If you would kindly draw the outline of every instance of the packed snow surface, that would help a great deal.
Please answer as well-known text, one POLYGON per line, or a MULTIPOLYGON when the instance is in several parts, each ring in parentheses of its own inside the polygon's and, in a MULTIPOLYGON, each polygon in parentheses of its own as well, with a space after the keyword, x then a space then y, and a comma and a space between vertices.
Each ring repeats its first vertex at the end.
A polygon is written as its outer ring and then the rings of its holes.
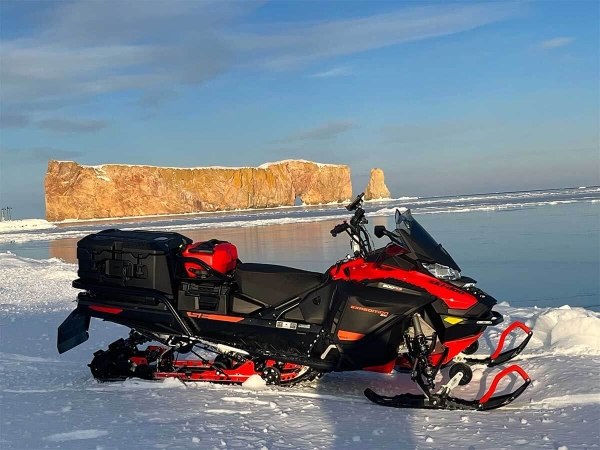
MULTIPOLYGON (((502 304, 495 308, 506 317, 502 327, 486 330, 479 353, 484 355, 497 341, 502 328, 517 319, 534 328, 534 336, 526 350, 515 361, 535 380, 522 396, 505 408, 487 412, 408 410, 391 409, 372 404, 361 394, 366 387, 387 395, 404 392, 417 392, 406 374, 382 374, 363 372, 329 374, 317 381, 289 388, 267 386, 255 379, 242 386, 186 383, 173 379, 162 381, 128 380, 124 382, 98 383, 91 378, 87 366, 94 351, 127 334, 126 328, 92 319, 89 341, 61 356, 56 351, 56 329, 74 306, 76 291, 69 286, 76 273, 76 266, 54 259, 39 261, 0 252, 0 328, 3 336, 0 357, 0 449, 13 449, 254 449, 258 450, 301 449, 594 449, 600 447, 600 345, 599 341, 600 314, 578 308, 514 308, 502 304)), ((454 391, 457 396, 473 398, 482 396, 499 368, 475 367, 473 382, 454 391)), ((520 382, 515 377, 501 385, 501 389, 514 389, 520 382)))

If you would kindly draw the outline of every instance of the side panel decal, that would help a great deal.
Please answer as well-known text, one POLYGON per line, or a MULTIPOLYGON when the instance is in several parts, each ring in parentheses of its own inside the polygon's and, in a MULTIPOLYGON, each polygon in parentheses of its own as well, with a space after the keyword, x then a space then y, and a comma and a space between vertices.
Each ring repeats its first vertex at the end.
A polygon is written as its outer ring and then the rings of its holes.
POLYGON ((188 317, 195 318, 213 320, 228 322, 238 322, 243 320, 245 318, 241 317, 229 316, 223 315, 211 314, 199 313, 188 311, 187 313, 188 317))
POLYGON ((341 340, 354 341, 358 340, 364 337, 364 334, 352 332, 351 331, 339 330, 337 334, 339 339, 341 340))

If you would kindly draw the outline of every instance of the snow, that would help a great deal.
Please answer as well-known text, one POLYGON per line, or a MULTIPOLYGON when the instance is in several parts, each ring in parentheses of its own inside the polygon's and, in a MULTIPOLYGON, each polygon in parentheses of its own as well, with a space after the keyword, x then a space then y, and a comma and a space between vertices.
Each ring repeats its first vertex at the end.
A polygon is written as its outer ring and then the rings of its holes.
POLYGON ((18 231, 35 230, 39 230, 56 228, 55 225, 43 219, 25 219, 21 220, 12 220, 4 221, 0 222, 0 233, 14 232, 18 231))
POLYGON ((558 309, 553 309, 540 314, 536 318, 534 324, 535 334, 532 339, 533 345, 537 344, 548 350, 552 350, 554 353, 577 354, 583 355, 600 354, 600 327, 597 318, 586 310, 565 307, 558 309), (578 333, 572 333, 575 328, 578 333))
MULTIPOLYGON (((190 213, 178 215, 134 217, 127 217, 107 219, 73 220, 63 221, 74 226, 58 228, 47 222, 49 230, 41 230, 21 228, 9 229, 3 233, 0 224, 0 244, 12 243, 17 244, 39 241, 51 241, 68 238, 81 238, 89 234, 108 228, 111 222, 118 228, 122 230, 187 231, 192 230, 224 228, 234 228, 314 222, 330 220, 344 220, 348 218, 348 212, 339 204, 335 203, 335 208, 324 205, 318 209, 311 209, 304 216, 295 215, 302 207, 292 206, 273 208, 266 210, 256 210, 251 214, 245 214, 249 210, 233 211, 227 213, 236 215, 221 216, 223 212, 190 213), (124 219, 149 219, 139 222, 123 223, 124 219), (158 224, 151 219, 160 218, 162 223, 158 224), (186 219, 177 219, 176 216, 187 217, 186 219), (323 210, 331 214, 321 214, 323 210), (272 218, 260 218, 268 215, 272 218), (322 215, 311 215, 316 212, 322 215), (280 217, 288 214, 288 217, 280 217)), ((511 204, 488 206, 476 206, 465 208, 460 208, 448 206, 425 208, 415 207, 410 209, 413 215, 452 213, 464 213, 480 211, 505 211, 538 206, 553 205, 560 203, 569 203, 596 202, 596 200, 584 200, 582 201, 542 202, 522 204, 511 204)), ((404 209, 396 206, 390 208, 382 208, 368 213, 370 217, 378 217, 393 216, 397 208, 404 209)), ((2 224, 11 222, 0 222, 2 224)))
POLYGON ((106 176, 106 172, 103 170, 102 166, 94 166, 93 168, 96 174, 96 177, 101 180, 109 182, 110 180, 110 178, 106 176))
POLYGON ((57 442, 70 441, 74 440, 91 439, 101 437, 107 435, 108 433, 107 431, 91 429, 87 430, 81 430, 70 432, 53 434, 43 439, 48 441, 57 442))
POLYGON ((284 160, 264 163, 257 167, 260 169, 265 169, 273 165, 288 163, 292 163, 296 162, 314 164, 320 168, 327 167, 348 167, 348 166, 337 164, 332 164, 320 163, 306 160, 302 159, 288 159, 284 160))
MULTIPOLYGON (((265 386, 257 390, 250 383, 241 386, 183 383, 175 378, 162 381, 130 380, 112 383, 98 383, 91 379, 87 365, 94 351, 127 334, 126 328, 92 319, 89 341, 61 356, 56 351, 56 329, 73 307, 77 291, 69 286, 76 273, 76 266, 56 259, 34 260, 0 252, 0 327, 3 347, 0 356, 0 449, 139 449, 158 448, 181 449, 374 449, 378 448, 435 449, 457 448, 488 449, 513 448, 542 449, 595 449, 600 445, 600 348, 598 341, 600 314, 579 308, 516 308, 505 305, 496 308, 506 319, 501 327, 486 330, 479 353, 484 354, 496 343, 503 328, 520 319, 535 331, 530 344, 515 361, 535 380, 519 399, 505 408, 487 412, 401 410, 382 407, 368 402, 362 393, 367 386, 380 393, 417 392, 406 374, 382 374, 363 372, 329 374, 316 381, 289 388, 265 386)), ((497 368, 475 367, 476 376, 469 385, 457 388, 454 394, 466 398, 481 397, 495 374, 504 366, 497 368)), ((500 388, 514 389, 519 382, 509 379, 500 388)), ((443 371, 442 381, 447 380, 447 369, 443 371)))
POLYGON ((74 163, 84 168, 90 168, 96 170, 94 171, 102 170, 106 167, 143 167, 165 169, 188 170, 198 170, 215 169, 220 170, 243 169, 252 168, 250 167, 237 167, 215 166, 184 167, 158 166, 139 164, 121 164, 117 163, 96 165, 86 165, 80 164, 74 161, 56 161, 62 163, 74 163))
MULTIPOLYGON (((235 228, 300 223, 308 223, 318 221, 341 219, 340 214, 320 216, 316 218, 312 216, 273 218, 249 220, 242 217, 238 220, 213 221, 195 220, 191 222, 183 221, 178 224, 174 221, 165 226, 150 222, 126 223, 118 223, 117 228, 125 231, 129 230, 180 231, 187 231, 197 229, 235 228)), ((50 241, 67 238, 81 238, 89 234, 109 228, 107 221, 93 220, 99 223, 79 228, 71 227, 58 229, 51 232, 34 233, 30 232, 14 232, 0 233, 0 244, 7 243, 21 243, 37 241, 50 241)))
POLYGON ((265 169, 272 165, 274 165, 291 162, 299 162, 315 164, 319 167, 348 167, 343 165, 319 163, 301 159, 289 159, 281 161, 269 162, 265 163, 257 167, 238 167, 218 166, 186 167, 175 167, 157 166, 147 165, 117 164, 84 165, 71 161, 57 161, 61 163, 74 163, 79 165, 84 168, 91 168, 97 171, 103 171, 104 167, 116 166, 121 167, 139 167, 160 168, 167 169, 190 170, 221 170, 244 169, 251 169, 256 168, 261 169, 265 169))
POLYGON ((252 375, 242 384, 245 388, 258 390, 259 389, 263 389, 266 387, 266 383, 264 379, 258 375, 252 375))

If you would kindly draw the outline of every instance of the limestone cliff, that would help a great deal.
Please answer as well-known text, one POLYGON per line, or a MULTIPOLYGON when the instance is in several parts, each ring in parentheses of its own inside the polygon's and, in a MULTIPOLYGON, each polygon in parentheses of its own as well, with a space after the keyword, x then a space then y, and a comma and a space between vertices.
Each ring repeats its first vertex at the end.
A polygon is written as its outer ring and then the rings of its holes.
POLYGON ((283 206, 293 206, 297 195, 307 205, 347 201, 352 195, 349 166, 322 164, 300 160, 290 160, 265 164, 256 168, 231 168, 221 167, 177 168, 118 165, 84 166, 76 163, 50 160, 45 180, 46 217, 48 221, 59 221, 73 219, 87 219, 186 213, 283 206))
POLYGON ((365 192, 364 200, 383 199, 390 198, 391 195, 389 190, 385 184, 384 174, 383 170, 378 168, 371 169, 370 179, 365 192))

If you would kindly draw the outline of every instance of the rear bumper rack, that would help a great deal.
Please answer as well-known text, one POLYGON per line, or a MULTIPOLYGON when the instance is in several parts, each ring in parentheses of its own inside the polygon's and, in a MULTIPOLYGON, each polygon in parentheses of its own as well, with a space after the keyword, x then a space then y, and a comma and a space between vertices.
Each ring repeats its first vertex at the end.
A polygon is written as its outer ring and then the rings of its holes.
MULTIPOLYGON (((78 305, 58 328, 57 349, 61 354, 73 348, 86 341, 89 337, 88 330, 91 317, 109 320, 130 327, 137 327, 151 331, 190 336, 194 334, 168 298, 164 295, 157 291, 139 289, 135 290, 124 288, 104 286, 94 286, 92 290, 93 294, 83 293, 78 294, 78 305), (136 303, 130 303, 126 300, 118 301, 112 298, 137 296, 147 299, 152 299, 152 304, 136 303)), ((84 288, 90 289, 90 285, 84 288)))

